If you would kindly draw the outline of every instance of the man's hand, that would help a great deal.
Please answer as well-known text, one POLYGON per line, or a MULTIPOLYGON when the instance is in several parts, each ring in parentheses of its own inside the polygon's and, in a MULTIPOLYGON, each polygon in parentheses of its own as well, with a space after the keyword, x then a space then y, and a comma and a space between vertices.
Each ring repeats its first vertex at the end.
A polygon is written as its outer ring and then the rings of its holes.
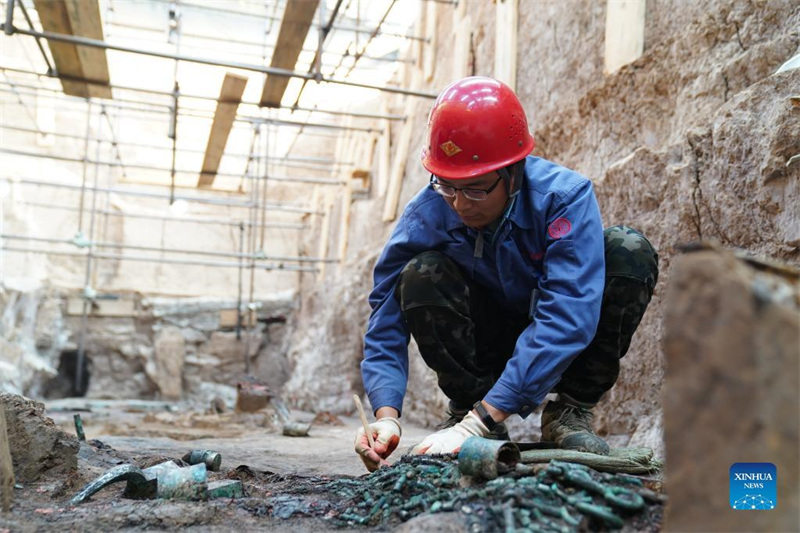
POLYGON ((412 454, 431 454, 454 453, 459 451, 464 441, 471 436, 475 436, 484 437, 489 434, 489 430, 473 411, 469 411, 462 421, 449 428, 441 430, 428 436, 419 444, 411 450, 412 454))
POLYGON ((363 427, 359 428, 355 441, 355 450, 364 463, 368 470, 371 472, 383 465, 389 464, 384 460, 396 449, 402 433, 402 429, 398 419, 393 417, 383 417, 368 426, 374 438, 375 444, 373 448, 370 448, 368 438, 363 427))

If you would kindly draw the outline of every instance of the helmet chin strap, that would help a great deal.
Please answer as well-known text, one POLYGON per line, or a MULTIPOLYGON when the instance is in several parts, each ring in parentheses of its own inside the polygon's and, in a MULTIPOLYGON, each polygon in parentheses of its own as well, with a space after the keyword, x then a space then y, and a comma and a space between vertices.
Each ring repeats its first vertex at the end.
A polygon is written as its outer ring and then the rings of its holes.
POLYGON ((524 160, 519 161, 497 170, 498 174, 505 180, 509 201, 513 198, 520 192, 522 171, 524 160))

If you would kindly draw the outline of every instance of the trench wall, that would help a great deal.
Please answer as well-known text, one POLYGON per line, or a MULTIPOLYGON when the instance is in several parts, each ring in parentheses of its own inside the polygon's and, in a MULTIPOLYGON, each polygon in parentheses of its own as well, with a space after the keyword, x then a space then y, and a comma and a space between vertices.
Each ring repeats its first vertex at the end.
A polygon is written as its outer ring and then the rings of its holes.
MULTIPOLYGON (((626 223, 644 232, 659 251, 661 274, 654 298, 626 356, 617 386, 602 400, 597 419, 601 433, 632 436, 631 443, 654 446, 663 456, 660 397, 664 375, 663 336, 663 296, 679 244, 708 239, 796 264, 800 262, 800 221, 798 217, 800 164, 786 165, 788 159, 800 150, 800 110, 791 97, 800 85, 800 70, 774 74, 781 65, 798 52, 800 9, 791 1, 685 3, 680 0, 647 2, 644 54, 612 75, 603 73, 605 2, 581 1, 526 3, 520 2, 517 87, 537 143, 534 153, 578 170, 594 181, 605 224, 626 223)), ((380 220, 385 198, 376 187, 367 197, 354 200, 350 207, 349 243, 343 263, 319 276, 302 276, 299 309, 293 318, 289 357, 293 372, 286 388, 297 406, 352 411, 349 394, 363 392, 358 368, 369 309, 366 298, 371 287, 371 269, 394 223, 380 220)), ((446 402, 411 342, 410 379, 403 417, 431 426, 441 419, 446 402)), ((469 74, 493 75, 495 22, 494 3, 467 3, 464 8, 471 21, 469 74)), ((437 42, 435 74, 420 87, 435 93, 453 79, 457 33, 453 6, 437 6, 437 42)), ((428 180, 418 160, 431 101, 424 101, 408 118, 414 125, 399 201, 400 209, 428 180)), ((523 423, 512 423, 512 432, 519 438, 538 436, 536 414, 523 423)), ((405 102, 399 97, 389 101, 391 111, 403 112, 405 102)), ((399 128, 393 128, 393 149, 399 145, 399 128)), ((315 248, 319 230, 304 245, 315 248)), ((339 240, 338 232, 329 230, 331 243, 339 240)))

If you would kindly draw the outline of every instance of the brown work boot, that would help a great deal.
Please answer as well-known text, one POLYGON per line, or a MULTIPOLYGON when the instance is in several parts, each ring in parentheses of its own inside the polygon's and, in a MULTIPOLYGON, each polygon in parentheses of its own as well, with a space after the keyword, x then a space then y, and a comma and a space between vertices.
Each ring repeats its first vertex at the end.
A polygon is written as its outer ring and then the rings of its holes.
POLYGON ((592 426, 593 414, 590 407, 566 402, 560 397, 558 401, 549 401, 544 408, 541 420, 542 440, 554 442, 561 448, 604 455, 608 455, 610 451, 608 444, 601 438, 594 433, 592 426))
MULTIPOLYGON (((448 406, 446 413, 449 417, 437 426, 437 430, 445 429, 453 426, 461 421, 471 409, 471 407, 463 408, 459 408, 451 401, 448 406)), ((510 440, 506 425, 503 423, 498 423, 495 428, 485 437, 489 439, 500 440, 510 440)))

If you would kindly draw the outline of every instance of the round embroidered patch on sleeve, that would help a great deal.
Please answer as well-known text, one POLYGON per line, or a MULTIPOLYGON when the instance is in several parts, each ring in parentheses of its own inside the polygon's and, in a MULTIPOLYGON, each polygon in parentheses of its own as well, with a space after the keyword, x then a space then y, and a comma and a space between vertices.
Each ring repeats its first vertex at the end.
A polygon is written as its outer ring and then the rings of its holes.
POLYGON ((550 237, 554 239, 558 239, 567 235, 571 230, 571 224, 569 220, 562 217, 555 220, 549 225, 548 229, 548 233, 550 237))

